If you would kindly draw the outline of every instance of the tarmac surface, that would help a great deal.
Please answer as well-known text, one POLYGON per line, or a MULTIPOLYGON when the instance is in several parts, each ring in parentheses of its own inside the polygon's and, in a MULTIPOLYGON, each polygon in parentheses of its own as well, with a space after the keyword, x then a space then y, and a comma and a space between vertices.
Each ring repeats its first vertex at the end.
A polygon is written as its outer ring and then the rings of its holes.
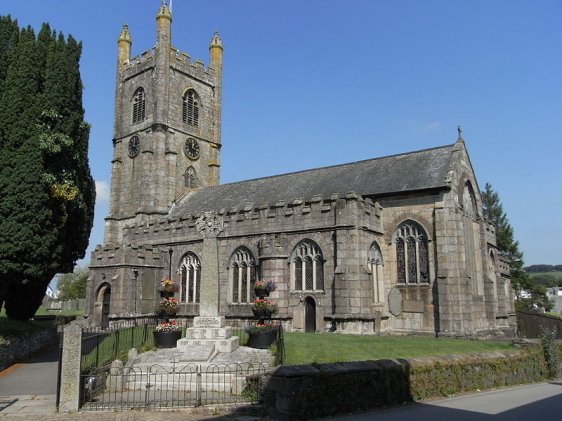
MULTIPOLYGON (((83 412, 72 414, 57 414, 56 409, 56 390, 58 347, 55 343, 50 347, 40 351, 22 363, 15 364, 0 373, 0 420, 75 421, 146 421, 160 419, 175 421, 213 420, 218 421, 254 421, 264 419, 259 417, 233 414, 226 408, 189 408, 178 410, 106 412, 83 412)), ((386 421, 420 420, 443 421, 500 421, 546 419, 558 419, 562 411, 562 381, 534 384, 432 401, 427 401, 360 414, 328 418, 323 420, 340 421, 365 421, 369 420, 386 421)))

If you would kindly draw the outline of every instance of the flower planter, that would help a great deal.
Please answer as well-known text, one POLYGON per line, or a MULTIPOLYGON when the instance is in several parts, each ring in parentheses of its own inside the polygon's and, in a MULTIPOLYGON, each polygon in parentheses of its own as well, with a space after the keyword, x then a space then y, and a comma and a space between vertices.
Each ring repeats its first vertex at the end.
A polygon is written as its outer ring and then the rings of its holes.
POLYGON ((252 348, 265 349, 269 348, 275 341, 277 336, 277 330, 271 330, 273 331, 258 333, 249 333, 249 337, 247 346, 252 348))
POLYGON ((254 291, 256 297, 261 298, 268 297, 269 295, 269 290, 261 288, 255 288, 254 291))
POLYGON ((171 331, 157 332, 153 332, 155 346, 158 348, 173 348, 177 346, 177 342, 181 337, 181 331, 171 331))
POLYGON ((259 319, 270 318, 273 313, 273 311, 264 309, 252 309, 254 316, 255 317, 259 319))
POLYGON ((173 297, 175 293, 173 292, 175 291, 170 291, 160 290, 160 297, 162 298, 166 298, 173 297))

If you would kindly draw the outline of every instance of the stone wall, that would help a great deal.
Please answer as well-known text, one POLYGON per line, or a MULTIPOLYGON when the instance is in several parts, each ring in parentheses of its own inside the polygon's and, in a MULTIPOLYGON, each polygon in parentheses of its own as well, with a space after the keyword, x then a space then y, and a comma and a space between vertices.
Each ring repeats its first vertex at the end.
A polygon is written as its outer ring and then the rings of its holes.
POLYGON ((548 377, 541 347, 533 347, 519 351, 513 351, 407 360, 386 360, 294 366, 281 366, 271 373, 261 378, 263 403, 271 419, 280 420, 308 419, 357 412, 406 403, 413 400, 441 397, 459 393, 540 381, 548 377))
POLYGON ((21 360, 44 347, 56 339, 56 331, 53 329, 48 329, 20 336, 6 338, 4 343, 0 345, 0 371, 21 360))

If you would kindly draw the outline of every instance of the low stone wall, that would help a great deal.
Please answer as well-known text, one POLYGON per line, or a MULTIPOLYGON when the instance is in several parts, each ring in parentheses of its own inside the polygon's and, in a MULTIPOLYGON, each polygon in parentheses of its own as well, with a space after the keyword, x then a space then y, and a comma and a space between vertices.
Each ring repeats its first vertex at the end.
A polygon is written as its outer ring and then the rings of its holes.
POLYGON ((55 329, 48 329, 21 336, 6 338, 6 342, 0 348, 0 371, 23 359, 47 345, 52 341, 56 339, 56 333, 55 329))
POLYGON ((282 366, 261 379, 263 403, 268 410, 271 419, 278 420, 308 419, 369 410, 403 403, 417 399, 448 396, 458 393, 539 381, 547 378, 547 371, 541 347, 533 346, 522 350, 443 357, 439 358, 388 360, 310 365, 306 366, 282 366))

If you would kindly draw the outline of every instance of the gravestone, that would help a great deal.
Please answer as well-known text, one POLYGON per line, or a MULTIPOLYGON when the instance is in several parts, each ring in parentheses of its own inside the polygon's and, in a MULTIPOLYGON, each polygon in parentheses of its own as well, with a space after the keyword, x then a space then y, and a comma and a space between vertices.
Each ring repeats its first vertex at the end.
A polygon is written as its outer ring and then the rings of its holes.
POLYGON ((194 318, 194 326, 187 329, 186 338, 177 341, 177 347, 186 352, 192 347, 205 347, 210 356, 215 352, 231 352, 237 349, 239 345, 239 337, 231 337, 231 327, 225 327, 224 316, 219 316, 219 278, 218 245, 217 237, 224 228, 223 219, 215 212, 205 212, 196 222, 199 233, 203 236, 202 259, 206 264, 201 278, 200 309, 199 316, 194 318))

